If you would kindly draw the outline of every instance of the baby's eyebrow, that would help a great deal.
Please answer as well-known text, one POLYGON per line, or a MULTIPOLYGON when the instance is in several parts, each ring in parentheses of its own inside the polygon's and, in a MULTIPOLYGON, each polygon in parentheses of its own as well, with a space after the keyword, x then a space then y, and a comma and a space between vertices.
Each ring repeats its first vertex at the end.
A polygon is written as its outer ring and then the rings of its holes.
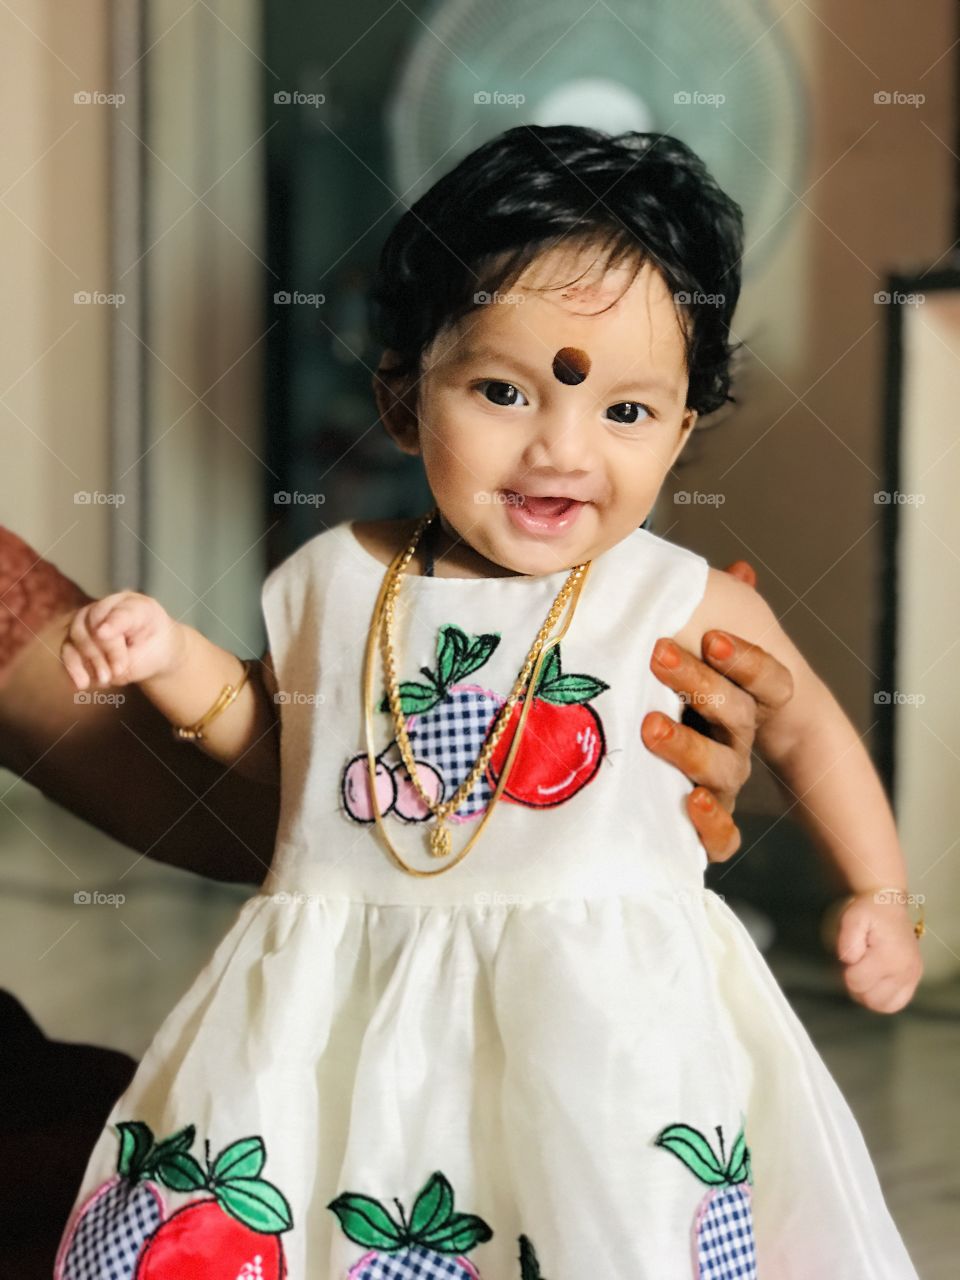
POLYGON ((488 346, 462 347, 457 349, 452 362, 455 367, 463 367, 488 360, 510 365, 529 376, 537 376, 535 372, 522 361, 507 352, 488 346))
MULTIPOLYGON (((485 345, 481 346, 457 348, 451 362, 454 368, 462 368, 488 360, 506 366, 510 366, 532 379, 542 378, 554 381, 550 364, 551 356, 547 358, 543 369, 536 371, 512 353, 485 345)), ((678 389, 672 381, 653 374, 648 374, 638 371, 635 376, 630 375, 605 394, 612 395, 631 390, 656 391, 668 397, 675 397, 678 389)), ((592 393, 596 394, 596 385, 592 385, 592 393)))

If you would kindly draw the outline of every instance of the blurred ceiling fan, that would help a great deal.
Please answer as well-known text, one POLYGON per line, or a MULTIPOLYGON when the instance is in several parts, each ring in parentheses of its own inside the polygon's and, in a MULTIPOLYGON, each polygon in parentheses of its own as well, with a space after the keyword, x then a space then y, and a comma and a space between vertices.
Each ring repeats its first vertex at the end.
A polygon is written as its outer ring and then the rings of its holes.
POLYGON ((808 113, 798 61, 774 14, 763 0, 598 0, 590 7, 574 0, 447 0, 426 13, 387 109, 395 187, 410 203, 470 150, 515 124, 585 124, 613 133, 629 130, 668 132, 683 139, 700 154, 720 184, 743 206, 746 232, 745 277, 759 270, 784 232, 805 169, 808 113))

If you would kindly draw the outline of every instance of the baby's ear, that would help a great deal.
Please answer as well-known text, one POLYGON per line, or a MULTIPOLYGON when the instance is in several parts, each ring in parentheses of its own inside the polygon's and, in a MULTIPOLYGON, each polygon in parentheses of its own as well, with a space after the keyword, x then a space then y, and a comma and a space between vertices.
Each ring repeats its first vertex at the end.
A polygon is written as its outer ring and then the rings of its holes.
POLYGON ((395 351, 388 349, 382 355, 377 371, 373 375, 372 384, 380 419, 391 438, 403 452, 414 455, 420 454, 419 437, 419 423, 417 411, 417 388, 418 374, 392 375, 391 371, 399 365, 399 357, 395 351))
POLYGON ((671 467, 692 436, 695 425, 698 418, 698 411, 686 408, 683 413, 677 438, 672 456, 670 460, 671 467))

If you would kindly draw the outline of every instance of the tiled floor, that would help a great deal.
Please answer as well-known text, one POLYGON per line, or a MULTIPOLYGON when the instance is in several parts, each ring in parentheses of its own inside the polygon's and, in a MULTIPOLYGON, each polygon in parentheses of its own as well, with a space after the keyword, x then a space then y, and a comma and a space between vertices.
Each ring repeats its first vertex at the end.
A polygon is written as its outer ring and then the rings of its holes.
MULTIPOLYGON (((0 985, 12 991, 51 1037, 115 1047, 139 1059, 157 1027, 188 986, 252 889, 207 883, 188 874, 155 866, 112 844, 6 774, 0 774, 0 922, 0 985), (75 893, 124 894, 123 903, 74 902, 75 893)), ((827 967, 774 945, 765 955, 847 1098, 863 1130, 890 1207, 923 1280, 956 1280, 960 1273, 960 1181, 957 1070, 960 1060, 960 983, 921 992, 906 1011, 892 1018, 872 1014, 847 999, 827 967)))

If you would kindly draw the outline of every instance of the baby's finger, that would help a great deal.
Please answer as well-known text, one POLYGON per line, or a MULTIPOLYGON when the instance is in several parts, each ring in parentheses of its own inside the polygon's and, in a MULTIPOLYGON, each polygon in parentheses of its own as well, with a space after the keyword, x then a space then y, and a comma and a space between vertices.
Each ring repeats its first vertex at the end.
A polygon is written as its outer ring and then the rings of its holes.
POLYGON ((859 992, 855 998, 866 1007, 876 1012, 893 1012, 907 1002, 897 1003, 905 988, 900 978, 888 975, 881 978, 864 992, 859 992))
POLYGON ((868 954, 864 959, 845 968, 844 979, 849 990, 859 996, 864 995, 870 991, 879 981, 888 976, 889 970, 882 960, 874 955, 868 954))
POLYGON ((114 606, 98 623, 91 622, 91 631, 106 657, 115 676, 121 675, 126 669, 128 661, 128 649, 138 627, 138 622, 133 609, 122 605, 114 606))
POLYGON ((866 953, 870 922, 869 916, 854 905, 843 910, 840 918, 836 946, 838 957, 844 964, 853 965, 861 961, 866 953))
POLYGON ((82 690, 86 689, 90 683, 90 677, 85 667, 82 659, 75 646, 69 641, 65 641, 61 649, 61 659, 66 670, 77 689, 82 690))
POLYGON ((110 668, 111 674, 114 679, 122 677, 127 668, 129 658, 127 641, 124 635, 104 638, 98 631, 98 639, 103 653, 110 668))
POLYGON ((95 600, 86 607, 87 626, 91 631, 97 628, 108 616, 125 602, 130 600, 132 594, 126 590, 110 594, 95 600))
POLYGON ((77 612, 70 627, 68 635, 83 659, 89 666, 96 679, 102 684, 110 684, 110 669, 95 640, 89 633, 86 615, 86 606, 77 612))
POLYGON ((874 1003, 870 1006, 878 1012, 890 1014, 897 1012, 908 1004, 912 998, 914 991, 913 984, 904 984, 891 980, 891 991, 883 997, 882 1002, 874 1003))

